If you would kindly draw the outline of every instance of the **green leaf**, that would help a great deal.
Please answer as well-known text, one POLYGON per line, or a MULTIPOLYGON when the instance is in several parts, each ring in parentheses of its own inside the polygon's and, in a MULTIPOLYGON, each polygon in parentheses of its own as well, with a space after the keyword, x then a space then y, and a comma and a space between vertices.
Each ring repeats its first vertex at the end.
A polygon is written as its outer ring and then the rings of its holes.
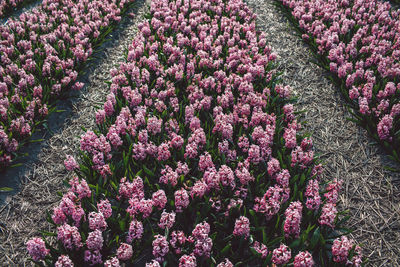
POLYGON ((231 247, 231 243, 230 242, 221 250, 221 254, 224 255, 226 255, 229 250, 231 247))
POLYGON ((8 192, 13 191, 13 188, 7 187, 1 187, 0 190, 0 192, 8 192))
POLYGON ((284 237, 280 236, 282 237, 278 237, 274 239, 270 242, 268 244, 265 242, 263 243, 267 245, 267 247, 271 247, 277 244, 278 244, 284 240, 284 237))
POLYGON ((45 140, 43 139, 34 139, 36 140, 31 140, 28 142, 32 143, 41 142, 45 140))
POLYGON ((125 220, 119 220, 119 225, 121 230, 124 231, 125 231, 125 220))
POLYGON ((295 240, 291 243, 289 247, 292 249, 293 249, 299 246, 301 242, 301 239, 297 239, 295 240))
POLYGON ((145 173, 150 176, 153 177, 154 177, 154 173, 144 165, 142 165, 142 167, 145 173))
POLYGON ((306 179, 306 177, 304 173, 301 175, 300 183, 300 187, 303 186, 306 179))
POLYGON ((320 229, 321 228, 317 227, 314 232, 311 238, 310 243, 311 249, 314 249, 318 242, 320 238, 320 229))
POLYGON ((344 223, 350 219, 350 215, 348 215, 346 216, 340 220, 340 221, 336 223, 336 226, 339 226, 344 223))
POLYGON ((263 239, 263 243, 266 244, 268 239, 267 238, 266 232, 264 227, 262 230, 263 239))
POLYGON ((41 231, 42 235, 47 236, 57 236, 57 234, 52 232, 45 231, 41 231))
POLYGON ((12 168, 19 167, 23 165, 22 163, 18 163, 10 166, 12 168))

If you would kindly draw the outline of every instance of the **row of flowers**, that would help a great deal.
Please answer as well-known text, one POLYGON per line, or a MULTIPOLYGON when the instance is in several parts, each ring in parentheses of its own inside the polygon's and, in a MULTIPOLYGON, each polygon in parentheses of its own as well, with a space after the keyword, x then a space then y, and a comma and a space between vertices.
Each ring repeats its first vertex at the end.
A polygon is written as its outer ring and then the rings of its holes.
POLYGON ((0 19, 8 16, 12 13, 13 9, 21 8, 22 7, 27 4, 32 2, 36 0, 2 0, 0 3, 0 19))
POLYGON ((18 154, 18 149, 26 142, 37 127, 55 108, 55 101, 70 88, 77 90, 82 88, 83 84, 76 81, 79 73, 91 55, 94 47, 100 44, 115 25, 120 21, 122 13, 133 0, 82 0, 44 0, 40 6, 31 12, 25 12, 17 19, 10 19, 6 25, 0 26, 0 171, 7 167, 18 154))
POLYGON ((399 44, 400 36, 400 10, 392 9, 390 3, 377 0, 362 0, 350 1, 346 0, 334 1, 320 0, 316 1, 284 0, 278 0, 285 7, 289 17, 302 33, 302 37, 315 51, 322 67, 331 72, 333 79, 339 86, 343 95, 348 102, 356 123, 366 128, 370 135, 384 147, 395 161, 400 162, 400 48, 399 44))
POLYGON ((139 27, 140 31, 129 48, 125 62, 111 72, 110 93, 102 108, 96 114, 97 131, 87 131, 81 136, 79 161, 69 155, 65 161, 65 167, 75 175, 69 182, 69 190, 47 218, 55 229, 27 242, 28 253, 38 265, 57 266, 191 266, 263 266, 280 265, 308 266, 321 265, 326 266, 361 265, 361 248, 345 235, 349 231, 341 227, 348 218, 336 208, 341 182, 335 179, 328 183, 321 181, 322 167, 314 156, 311 138, 299 135, 301 124, 296 120, 289 87, 281 85, 274 67, 275 56, 267 45, 265 34, 256 31, 255 16, 241 0, 153 0, 146 20, 139 27))

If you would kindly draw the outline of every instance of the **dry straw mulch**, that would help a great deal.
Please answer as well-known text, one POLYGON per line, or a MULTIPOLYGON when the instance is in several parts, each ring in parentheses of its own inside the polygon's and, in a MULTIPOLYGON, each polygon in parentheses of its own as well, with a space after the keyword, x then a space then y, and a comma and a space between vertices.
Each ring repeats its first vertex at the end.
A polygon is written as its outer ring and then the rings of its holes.
POLYGON ((325 179, 339 178, 344 181, 341 196, 340 210, 348 209, 352 219, 346 225, 354 230, 352 236, 362 245, 364 254, 369 260, 368 266, 400 266, 400 174, 386 171, 383 166, 391 164, 385 157, 385 153, 379 148, 370 144, 372 140, 366 136, 366 131, 346 119, 351 116, 344 107, 343 100, 335 87, 326 77, 325 72, 310 61, 314 59, 309 49, 296 34, 292 26, 280 11, 274 5, 275 0, 247 0, 248 4, 258 16, 257 23, 259 30, 266 32, 272 49, 278 56, 277 61, 279 68, 283 73, 283 81, 292 87, 298 99, 297 110, 306 110, 304 118, 308 123, 303 126, 303 131, 312 133, 315 149, 325 163, 325 179))
POLYGON ((5 205, 0 206, 0 266, 31 266, 25 246, 26 241, 35 236, 40 235, 39 230, 50 230, 45 218, 45 210, 51 210, 60 199, 55 192, 65 190, 62 181, 68 177, 63 162, 67 154, 74 155, 78 152, 80 136, 83 132, 82 127, 89 129, 94 128, 96 106, 104 102, 109 91, 108 86, 105 82, 111 79, 109 71, 123 61, 124 51, 128 48, 137 32, 137 25, 143 20, 143 16, 148 11, 144 0, 137 0, 135 6, 127 12, 131 14, 122 19, 118 27, 110 36, 110 40, 105 43, 97 54, 97 60, 89 66, 88 74, 82 79, 87 85, 77 99, 71 100, 72 106, 71 114, 65 120, 61 128, 45 142, 41 151, 35 160, 31 158, 26 162, 27 168, 17 177, 22 180, 21 191, 11 198, 7 200, 5 205))

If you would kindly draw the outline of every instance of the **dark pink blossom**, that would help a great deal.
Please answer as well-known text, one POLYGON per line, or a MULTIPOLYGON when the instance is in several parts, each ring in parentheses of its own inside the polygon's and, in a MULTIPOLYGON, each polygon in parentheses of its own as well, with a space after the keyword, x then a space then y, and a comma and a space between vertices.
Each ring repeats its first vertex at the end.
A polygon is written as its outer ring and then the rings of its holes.
POLYGON ((61 255, 60 257, 59 255, 57 262, 55 263, 55 267, 73 267, 74 265, 72 261, 69 257, 68 255, 61 255))
POLYGON ((29 253, 33 260, 38 261, 42 260, 49 254, 50 250, 46 248, 44 241, 40 238, 39 237, 35 237, 27 242, 26 244, 28 252, 29 253))
POLYGON ((243 216, 236 220, 234 228, 233 235, 238 236, 242 236, 246 239, 249 237, 250 233, 250 223, 249 219, 243 216))
POLYGON ((153 249, 153 255, 159 263, 160 262, 162 261, 164 256, 166 256, 169 251, 169 247, 168 242, 165 237, 160 235, 157 235, 153 237, 155 238, 152 243, 153 249))
POLYGON ((281 265, 285 264, 289 262, 291 258, 291 251, 289 247, 283 244, 281 244, 280 247, 277 248, 273 250, 272 255, 272 262, 276 264, 281 265))
POLYGON ((130 259, 132 257, 133 253, 132 246, 128 244, 124 243, 121 243, 121 244, 117 250, 117 255, 118 259, 125 261, 130 259))
POLYGON ((294 259, 294 263, 293 263, 295 267, 310 267, 314 266, 314 261, 311 254, 307 251, 301 251, 296 255, 294 259))

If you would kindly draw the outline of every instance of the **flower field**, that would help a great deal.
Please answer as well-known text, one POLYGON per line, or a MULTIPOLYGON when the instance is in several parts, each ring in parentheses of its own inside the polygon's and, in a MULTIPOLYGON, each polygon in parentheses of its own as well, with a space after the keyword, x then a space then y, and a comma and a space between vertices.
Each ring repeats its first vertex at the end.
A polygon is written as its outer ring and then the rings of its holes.
POLYGON ((339 237, 348 231, 339 227, 347 218, 337 211, 336 204, 341 183, 334 179, 328 184, 320 184, 319 177, 322 168, 314 159, 311 139, 297 134, 301 126, 296 120, 290 100, 290 89, 280 84, 273 66, 275 56, 266 45, 266 39, 255 31, 254 15, 242 1, 177 1, 152 1, 149 19, 140 25, 140 34, 135 38, 124 63, 112 71, 111 91, 103 108, 96 113, 97 132, 88 131, 82 136, 80 164, 71 156, 65 160, 67 170, 75 171, 76 175, 69 183, 70 188, 48 219, 57 228, 56 232, 44 234, 56 236, 57 244, 51 245, 36 237, 27 243, 28 250, 35 261, 43 260, 48 265, 84 264, 114 266, 123 262, 159 266, 163 264, 186 266, 218 266, 286 264, 291 262, 296 266, 312 266, 316 261, 322 265, 351 263, 359 266, 361 262, 361 249, 345 236, 339 237))
POLYGON ((32 2, 34 2, 34 0, 2 0, 0 4, 0 18, 4 18, 8 16, 8 14, 12 13, 12 10, 20 8, 32 2))
MULTIPOLYGON (((311 136, 304 130, 314 121, 305 121, 298 107, 298 92, 289 86, 290 78, 282 72, 281 57, 274 53, 268 31, 260 31, 255 12, 250 8, 257 1, 229 0, 151 0, 144 17, 138 20, 137 33, 126 50, 108 71, 107 92, 101 102, 91 101, 98 111, 88 115, 95 126, 82 129, 79 137, 67 136, 80 144, 73 155, 66 155, 62 162, 67 174, 54 182, 65 186, 58 194, 47 187, 48 194, 60 196, 49 210, 43 210, 29 219, 34 224, 45 218, 46 222, 35 225, 35 235, 22 233, 24 260, 14 260, 0 251, 0 260, 18 265, 30 263, 36 266, 218 266, 369 266, 372 253, 365 239, 357 240, 361 226, 354 223, 354 210, 348 207, 349 182, 339 169, 335 171, 324 153, 321 158, 311 136)), ((1 85, 0 168, 5 171, 20 156, 18 149, 29 144, 31 135, 47 120, 49 113, 56 112, 56 102, 64 100, 70 90, 85 90, 86 84, 77 78, 86 70, 94 52, 118 26, 125 15, 134 1, 116 0, 45 0, 41 5, 0 27, 1 85)), ((333 73, 333 79, 353 109, 354 120, 384 145, 395 160, 399 161, 400 123, 397 46, 398 12, 388 4, 374 1, 283 1, 288 15, 303 32, 303 37, 317 52, 323 68, 333 73), (366 9, 372 17, 361 15, 350 19, 353 14, 362 14, 366 9), (337 22, 328 20, 332 14, 337 15, 337 22)), ((7 223, 13 208, 3 217, 6 207, 0 209, 0 250, 4 250, 11 237, 3 239, 12 230, 7 223)), ((380 242, 391 242, 382 235, 380 242)), ((27 184, 36 182, 28 177, 27 184)))
POLYGON ((399 63, 400 49, 398 42, 400 36, 399 23, 400 10, 392 9, 389 3, 375 0, 361 1, 308 1, 284 0, 279 2, 290 11, 293 23, 303 32, 302 38, 311 46, 318 56, 321 67, 330 71, 353 112, 353 121, 366 128, 369 134, 387 150, 394 161, 400 162, 400 67, 399 63))
POLYGON ((50 113, 55 111, 55 102, 60 95, 65 94, 67 89, 80 90, 84 83, 76 82, 78 75, 84 64, 89 60, 95 46, 100 44, 121 18, 121 14, 126 8, 130 1, 77 1, 67 0, 63 1, 51 0, 42 2, 39 8, 28 13, 24 13, 16 20, 10 19, 6 25, 0 26, 1 58, 0 72, 1 76, 0 85, 0 114, 1 118, 0 135, 0 170, 6 168, 18 156, 18 149, 23 145, 28 142, 31 135, 50 113))

